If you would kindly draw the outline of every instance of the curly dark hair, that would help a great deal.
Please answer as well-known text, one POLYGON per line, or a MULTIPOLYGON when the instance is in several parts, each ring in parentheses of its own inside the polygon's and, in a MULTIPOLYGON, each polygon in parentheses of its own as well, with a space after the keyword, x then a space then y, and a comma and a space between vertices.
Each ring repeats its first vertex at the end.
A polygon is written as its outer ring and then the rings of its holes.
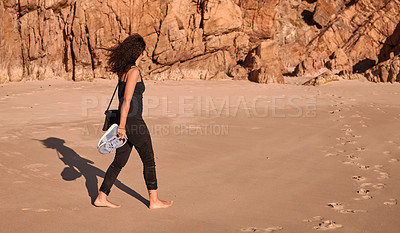
POLYGON ((107 63, 110 71, 118 75, 119 79, 126 72, 127 72, 133 64, 134 66, 136 61, 147 46, 142 36, 136 33, 126 38, 124 41, 111 48, 105 49, 110 53, 106 55, 108 56, 107 63))

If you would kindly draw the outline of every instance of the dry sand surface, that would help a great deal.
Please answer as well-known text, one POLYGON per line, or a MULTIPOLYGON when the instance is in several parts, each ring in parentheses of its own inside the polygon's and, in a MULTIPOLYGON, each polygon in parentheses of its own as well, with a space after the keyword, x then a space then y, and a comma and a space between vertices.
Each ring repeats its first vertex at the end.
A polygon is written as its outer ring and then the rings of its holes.
POLYGON ((175 201, 170 209, 152 210, 147 208, 147 193, 142 174, 142 166, 137 152, 133 150, 128 164, 124 167, 111 191, 109 200, 122 206, 118 209, 96 208, 91 203, 91 198, 96 197, 105 172, 113 158, 113 154, 102 155, 97 152, 97 143, 102 134, 103 113, 117 80, 96 80, 92 82, 72 82, 55 79, 4 84, 0 86, 0 174, 1 232, 202 232, 315 232, 326 229, 336 232, 399 232, 400 166, 400 84, 376 84, 361 80, 333 82, 323 86, 315 87, 292 85, 262 85, 245 81, 222 80, 218 81, 187 80, 158 82, 145 80, 146 85, 144 118, 151 132, 156 159, 160 198, 175 201))

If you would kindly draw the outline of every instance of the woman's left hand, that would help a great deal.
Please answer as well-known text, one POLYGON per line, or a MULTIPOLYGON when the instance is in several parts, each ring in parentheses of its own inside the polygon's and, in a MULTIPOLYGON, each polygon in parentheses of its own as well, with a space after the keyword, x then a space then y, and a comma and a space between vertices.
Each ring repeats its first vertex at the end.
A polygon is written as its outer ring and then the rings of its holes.
POLYGON ((118 127, 117 131, 117 135, 122 138, 127 138, 126 132, 125 128, 119 127, 118 127))

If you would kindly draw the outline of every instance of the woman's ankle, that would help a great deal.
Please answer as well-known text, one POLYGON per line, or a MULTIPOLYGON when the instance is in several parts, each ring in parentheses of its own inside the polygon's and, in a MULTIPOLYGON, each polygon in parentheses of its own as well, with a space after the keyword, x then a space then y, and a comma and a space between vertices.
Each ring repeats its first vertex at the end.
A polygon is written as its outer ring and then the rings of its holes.
POLYGON ((149 200, 151 201, 155 201, 159 200, 158 195, 158 191, 156 190, 148 190, 149 196, 149 200))
POLYGON ((108 195, 102 191, 99 191, 98 198, 102 199, 106 199, 108 195))

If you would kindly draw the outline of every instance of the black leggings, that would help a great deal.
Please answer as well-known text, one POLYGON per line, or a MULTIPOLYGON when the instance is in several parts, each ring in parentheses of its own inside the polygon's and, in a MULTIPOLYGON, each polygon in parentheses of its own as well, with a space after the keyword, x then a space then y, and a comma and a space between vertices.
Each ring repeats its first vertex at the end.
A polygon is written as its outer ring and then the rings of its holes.
POLYGON ((143 164, 143 173, 145 182, 148 190, 157 190, 157 184, 155 164, 154 155, 150 134, 148 129, 142 117, 143 116, 128 116, 126 122, 126 132, 128 139, 127 143, 123 146, 117 149, 116 148, 115 157, 113 161, 107 170, 102 184, 99 190, 103 192, 109 196, 110 190, 122 168, 126 165, 127 162, 133 147, 134 146, 138 153, 140 157, 143 164))

